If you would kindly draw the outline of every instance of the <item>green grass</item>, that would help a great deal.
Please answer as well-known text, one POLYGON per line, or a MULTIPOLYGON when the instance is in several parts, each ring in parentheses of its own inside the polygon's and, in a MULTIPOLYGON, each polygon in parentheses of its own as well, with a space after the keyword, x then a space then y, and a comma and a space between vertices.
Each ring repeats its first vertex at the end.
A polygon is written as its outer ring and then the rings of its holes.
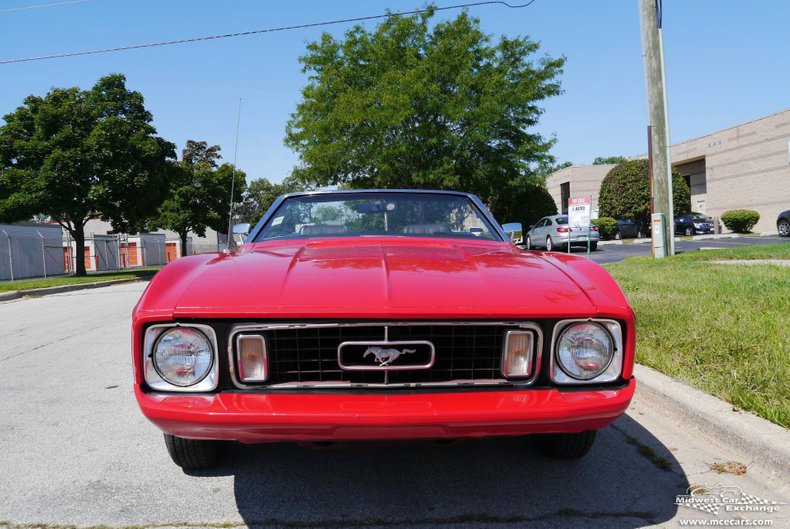
POLYGON ((717 396, 740 408, 749 410, 786 428, 790 428, 790 267, 771 265, 719 265, 706 262, 712 259, 790 259, 790 244, 745 247, 734 249, 691 252, 660 260, 642 256, 606 266, 624 290, 637 315, 637 361, 717 396))
POLYGON ((45 278, 27 279, 15 281, 4 281, 0 282, 0 292, 32 289, 77 284, 98 282, 119 279, 125 279, 139 277, 146 277, 154 275, 160 268, 143 268, 139 269, 107 272, 92 274, 84 277, 66 276, 62 276, 50 278, 45 278))

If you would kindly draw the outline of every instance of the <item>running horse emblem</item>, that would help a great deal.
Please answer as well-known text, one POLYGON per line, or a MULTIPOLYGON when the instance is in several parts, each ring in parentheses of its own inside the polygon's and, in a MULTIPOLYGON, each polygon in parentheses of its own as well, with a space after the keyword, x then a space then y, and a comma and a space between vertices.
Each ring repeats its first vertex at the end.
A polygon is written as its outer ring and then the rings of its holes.
POLYGON ((374 356, 380 367, 383 367, 388 365, 395 361, 398 357, 404 354, 411 354, 416 352, 416 349, 404 349, 400 351, 394 348, 385 348, 377 346, 372 346, 367 348, 362 357, 365 358, 370 354, 374 356))

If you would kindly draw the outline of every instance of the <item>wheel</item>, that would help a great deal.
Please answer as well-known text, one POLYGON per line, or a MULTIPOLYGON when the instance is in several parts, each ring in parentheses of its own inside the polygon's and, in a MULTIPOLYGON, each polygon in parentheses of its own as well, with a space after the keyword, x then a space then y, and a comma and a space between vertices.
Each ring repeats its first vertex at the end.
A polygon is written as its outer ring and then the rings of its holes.
POLYGON ((227 443, 221 441, 199 440, 186 439, 166 434, 164 434, 165 443, 169 454, 174 463, 185 470, 192 470, 209 468, 215 464, 221 457, 224 453, 227 447, 227 443))
POLYGON ((590 245, 590 250, 592 251, 596 251, 597 249, 597 242, 591 242, 590 245))
POLYGON ((546 239, 546 250, 548 251, 552 251, 553 245, 552 240, 550 236, 549 235, 546 239))
POLYGON ((588 453, 592 446, 596 437, 597 430, 589 430, 578 433, 538 434, 532 436, 535 444, 540 452, 549 457, 559 459, 577 459, 582 457, 588 453))
POLYGON ((777 223, 777 227, 779 235, 785 237, 790 237, 790 222, 786 219, 782 219, 777 223))
POLYGON ((527 250, 531 250, 533 249, 530 236, 527 236, 525 246, 527 250))
POLYGON ((618 230, 615 235, 615 239, 617 240, 621 240, 622 238, 621 234, 618 230))
POLYGON ((690 236, 695 234, 695 231, 693 227, 686 227, 684 232, 686 236, 690 236))

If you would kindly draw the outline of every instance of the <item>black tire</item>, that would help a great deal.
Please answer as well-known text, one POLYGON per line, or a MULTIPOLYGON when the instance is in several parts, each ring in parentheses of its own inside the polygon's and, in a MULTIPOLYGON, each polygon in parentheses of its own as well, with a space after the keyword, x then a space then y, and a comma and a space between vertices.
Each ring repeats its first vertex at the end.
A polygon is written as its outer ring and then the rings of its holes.
POLYGON ((589 452, 596 438, 597 430, 590 430, 577 433, 539 434, 533 436, 533 441, 540 452, 546 456, 557 459, 577 459, 582 457, 589 452))
POLYGON ((186 470, 206 469, 212 466, 219 460, 226 450, 227 443, 220 441, 186 439, 166 434, 164 434, 165 442, 169 455, 175 464, 186 470))
POLYGON ((695 231, 693 227, 686 227, 684 232, 686 236, 690 236, 695 235, 695 231))
POLYGON ((533 249, 530 236, 527 236, 525 246, 527 250, 531 250, 533 249))
POLYGON ((786 237, 790 237, 790 221, 785 219, 781 219, 777 224, 777 229, 780 236, 786 237))
POLYGON ((597 242, 591 242, 590 245, 590 250, 592 251, 596 251, 597 249, 597 242))
POLYGON ((615 240, 621 240, 622 238, 622 236, 619 230, 618 230, 615 235, 615 240))
POLYGON ((548 251, 552 251, 553 247, 553 243, 551 237, 549 236, 547 236, 546 241, 546 250, 548 251))

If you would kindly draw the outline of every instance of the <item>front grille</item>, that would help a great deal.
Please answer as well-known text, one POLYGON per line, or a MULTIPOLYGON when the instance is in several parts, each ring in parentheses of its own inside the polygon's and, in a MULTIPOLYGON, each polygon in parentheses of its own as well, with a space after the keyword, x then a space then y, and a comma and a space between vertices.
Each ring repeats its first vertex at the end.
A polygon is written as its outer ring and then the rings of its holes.
MULTIPOLYGON (((462 383, 504 383, 500 367, 505 333, 523 326, 517 323, 505 324, 446 324, 442 323, 420 324, 363 324, 300 326, 243 327, 236 331, 245 335, 258 334, 266 339, 269 375, 265 386, 287 385, 291 386, 330 385, 400 385, 462 383), (436 352, 432 368, 379 371, 342 370, 338 362, 338 347, 345 342, 385 342, 427 341, 433 344, 436 352)), ((401 357, 392 366, 410 362, 401 357)), ((371 366, 377 365, 371 357, 371 366)))

